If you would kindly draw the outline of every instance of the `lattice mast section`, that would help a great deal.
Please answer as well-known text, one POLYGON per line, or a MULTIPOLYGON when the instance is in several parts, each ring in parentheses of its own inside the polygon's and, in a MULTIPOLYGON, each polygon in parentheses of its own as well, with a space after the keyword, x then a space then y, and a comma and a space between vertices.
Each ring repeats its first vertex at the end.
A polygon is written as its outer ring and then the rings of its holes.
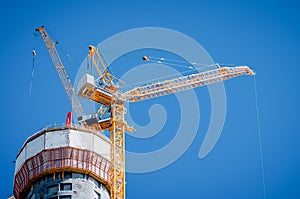
POLYGON ((116 99, 113 102, 111 106, 111 122, 112 126, 110 128, 111 155, 111 168, 110 177, 112 185, 111 198, 114 199, 125 199, 125 140, 124 133, 125 135, 126 124, 124 119, 125 111, 124 102, 116 99))
MULTIPOLYGON (((110 135, 111 152, 110 155, 111 167, 110 167, 111 193, 111 199, 125 199, 125 130, 132 132, 133 130, 132 128, 128 127, 124 119, 125 111, 125 105, 124 107, 125 100, 119 97, 118 89, 117 88, 112 80, 113 79, 120 81, 109 72, 96 47, 90 45, 89 50, 88 57, 92 59, 93 64, 96 68, 99 76, 104 86, 102 91, 98 89, 92 88, 91 91, 94 94, 88 98, 106 106, 110 106, 110 122, 111 126, 109 127, 110 135), (99 67, 97 63, 100 63, 101 67, 99 67), (96 99, 98 95, 100 98, 96 99), (109 95, 106 94, 108 91, 109 95), (106 100, 103 101, 104 97, 106 100)), ((101 125, 101 123, 98 124, 101 125)))

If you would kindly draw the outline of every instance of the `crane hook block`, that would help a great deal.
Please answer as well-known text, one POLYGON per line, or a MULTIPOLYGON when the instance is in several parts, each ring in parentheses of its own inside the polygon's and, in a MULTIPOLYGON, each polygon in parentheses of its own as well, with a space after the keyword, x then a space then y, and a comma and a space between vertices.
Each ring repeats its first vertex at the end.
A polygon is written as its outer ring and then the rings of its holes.
POLYGON ((148 56, 143 56, 143 60, 145 61, 149 61, 150 57, 148 56))
POLYGON ((35 58, 36 54, 36 51, 34 50, 32 50, 32 54, 35 58))

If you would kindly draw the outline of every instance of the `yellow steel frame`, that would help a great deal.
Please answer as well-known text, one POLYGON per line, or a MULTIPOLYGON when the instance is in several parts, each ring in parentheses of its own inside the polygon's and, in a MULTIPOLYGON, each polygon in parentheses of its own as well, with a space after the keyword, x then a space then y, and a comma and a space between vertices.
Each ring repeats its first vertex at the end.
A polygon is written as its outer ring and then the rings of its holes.
MULTIPOLYGON (((124 99, 119 99, 116 94, 117 89, 114 85, 112 78, 113 78, 123 83, 122 81, 116 78, 108 72, 107 68, 98 52, 97 48, 93 46, 89 46, 88 57, 92 59, 93 64, 95 67, 102 81, 107 88, 109 88, 105 90, 110 93, 113 97, 107 95, 103 92, 96 88, 91 88, 85 87, 82 93, 80 93, 82 96, 90 99, 103 105, 111 107, 110 120, 110 128, 109 126, 110 134, 111 154, 110 158, 111 164, 110 170, 111 190, 111 199, 125 199, 125 135, 125 130, 133 132, 132 128, 128 127, 124 119, 125 111, 124 103, 124 99), (95 54, 99 62, 102 67, 103 73, 100 69, 95 58, 95 54), (91 95, 87 95, 88 92, 91 95)), ((96 125, 94 128, 99 126, 102 124, 96 125)))
POLYGON ((88 57, 91 58, 94 65, 97 71, 99 76, 104 84, 106 86, 110 89, 112 90, 116 90, 115 89, 112 79, 112 75, 108 72, 107 68, 98 52, 97 48, 91 45, 90 44, 89 49, 90 49, 88 53, 88 57), (102 68, 103 72, 100 69, 97 63, 97 62, 94 57, 96 55, 97 58, 102 68))
POLYGON ((238 66, 236 67, 230 67, 232 68, 225 67, 216 69, 194 74, 173 79, 155 83, 135 88, 124 93, 123 96, 127 102, 136 102, 167 95, 172 93, 176 93, 194 88, 211 84, 219 82, 233 78, 243 75, 256 75, 248 66, 238 66))
POLYGON ((110 179, 112 184, 111 197, 113 199, 125 199, 125 139, 124 135, 126 127, 126 124, 124 120, 125 111, 124 102, 116 100, 113 101, 111 108, 111 123, 110 132, 111 152, 111 156, 110 179))
POLYGON ((42 37, 53 63, 55 67, 61 82, 68 97, 73 107, 72 107, 75 114, 77 118, 85 114, 82 107, 77 97, 74 92, 74 88, 73 87, 70 79, 61 60, 59 55, 55 47, 56 43, 52 41, 52 40, 47 33, 44 27, 42 26, 36 29, 36 31, 38 31, 42 37))

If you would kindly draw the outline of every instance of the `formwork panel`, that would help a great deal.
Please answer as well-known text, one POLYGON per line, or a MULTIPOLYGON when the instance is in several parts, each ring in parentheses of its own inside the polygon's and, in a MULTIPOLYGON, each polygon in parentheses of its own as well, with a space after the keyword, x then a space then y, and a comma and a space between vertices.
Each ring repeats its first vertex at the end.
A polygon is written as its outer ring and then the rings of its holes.
POLYGON ((77 148, 89 150, 91 150, 93 151, 94 142, 93 141, 94 137, 97 137, 94 134, 90 133, 82 132, 80 131, 70 130, 69 138, 70 140, 70 146, 77 148))
POLYGON ((62 130, 64 131, 59 131, 47 132, 45 135, 45 149, 49 149, 56 148, 64 147, 69 145, 69 138, 68 134, 69 130, 62 130))
POLYGON ((101 138, 97 136, 95 136, 94 142, 93 146, 94 144, 94 151, 105 158, 109 160, 110 158, 110 145, 109 141, 106 141, 101 138))
POLYGON ((26 148, 22 150, 18 156, 17 160, 16 158, 15 171, 15 175, 19 169, 24 162, 25 162, 26 158, 26 148))
POLYGON ((44 145, 45 141, 44 143, 44 135, 45 134, 41 135, 35 139, 34 139, 27 143, 26 148, 26 159, 28 159, 32 157, 43 150, 45 146, 44 145))

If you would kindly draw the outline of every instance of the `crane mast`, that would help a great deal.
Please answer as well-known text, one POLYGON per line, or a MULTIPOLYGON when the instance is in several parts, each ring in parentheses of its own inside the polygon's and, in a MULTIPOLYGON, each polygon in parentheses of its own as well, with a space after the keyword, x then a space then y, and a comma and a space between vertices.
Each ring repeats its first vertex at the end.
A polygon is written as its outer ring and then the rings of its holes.
POLYGON ((55 67, 61 82, 63 86, 68 98, 72 105, 73 110, 76 117, 77 118, 84 115, 84 112, 79 100, 75 94, 74 89, 74 88, 63 64, 57 51, 55 47, 56 42, 53 42, 51 38, 49 36, 44 27, 45 26, 42 26, 38 28, 37 27, 36 31, 39 32, 42 37, 50 56, 53 63, 55 67))
MULTIPOLYGON (((133 128, 129 128, 124 118, 126 110, 124 104, 126 101, 119 95, 118 90, 113 81, 114 79, 122 83, 123 82, 109 73, 105 64, 96 47, 90 45, 89 48, 88 57, 92 59, 92 62, 96 69, 102 83, 102 87, 96 87, 93 85, 94 81, 90 81, 88 86, 83 86, 79 92, 82 96, 87 98, 92 99, 102 105, 110 107, 110 124, 109 128, 110 134, 110 170, 111 192, 111 199, 125 199, 125 131, 133 132, 133 128), (97 63, 100 63, 101 69, 100 68, 97 63), (80 91, 84 91, 81 94, 80 91)), ((92 77, 87 74, 83 79, 92 79, 92 77)), ((100 122, 97 126, 103 126, 100 122)))

